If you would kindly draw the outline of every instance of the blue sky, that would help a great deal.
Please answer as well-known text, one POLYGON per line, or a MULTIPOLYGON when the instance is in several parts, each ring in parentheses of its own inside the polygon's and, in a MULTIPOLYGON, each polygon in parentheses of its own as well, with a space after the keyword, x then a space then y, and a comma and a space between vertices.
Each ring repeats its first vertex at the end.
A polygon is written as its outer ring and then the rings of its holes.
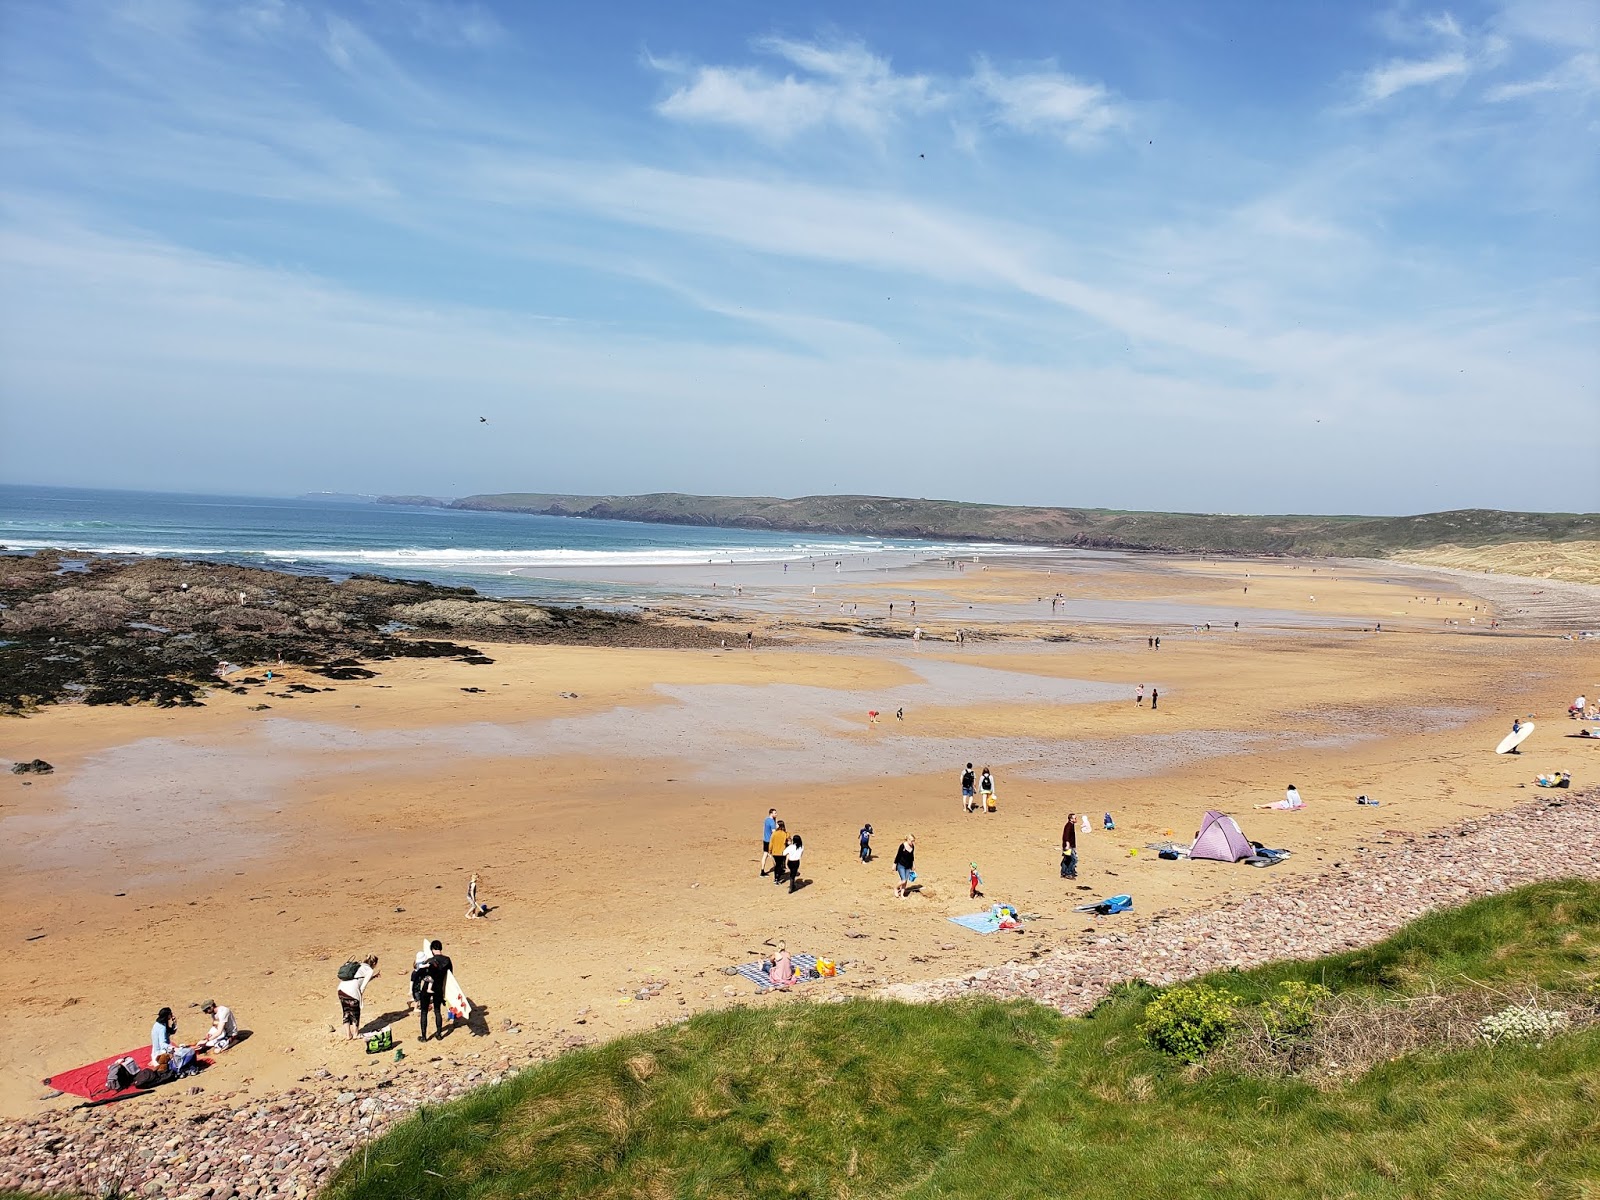
POLYGON ((0 477, 15 481, 281 494, 304 490, 802 493, 852 491, 994 501, 1217 511, 1407 512, 1466 506, 1600 510, 1600 6, 1551 0, 1437 6, 1253 3, 530 5, 415 1, 6 0, 0 21, 0 477))

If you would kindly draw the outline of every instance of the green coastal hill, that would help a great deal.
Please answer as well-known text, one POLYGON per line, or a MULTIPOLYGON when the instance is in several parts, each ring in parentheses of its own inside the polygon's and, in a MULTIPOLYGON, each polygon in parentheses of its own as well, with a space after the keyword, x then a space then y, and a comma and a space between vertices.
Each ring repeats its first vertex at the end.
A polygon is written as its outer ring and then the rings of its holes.
POLYGON ((1317 960, 1282 962, 1164 989, 1124 984, 1084 1019, 1024 1001, 909 1004, 867 999, 727 1009, 560 1056, 454 1102, 420 1110, 343 1163, 321 1200, 514 1200, 531 1197, 859 1200, 1134 1200, 1327 1200, 1583 1200, 1600 1177, 1600 882, 1569 880, 1538 884, 1424 917, 1380 944, 1317 960))
POLYGON ((443 506, 458 509, 804 533, 1200 553, 1373 557, 1444 546, 1477 547, 1529 542, 1600 541, 1600 514, 1524 513, 1487 509, 1469 509, 1398 517, 1165 513, 1058 507, 1030 507, 859 495, 809 496, 796 498, 699 496, 679 493, 591 496, 537 493, 504 493, 470 496, 448 501, 416 496, 380 496, 379 503, 443 506))

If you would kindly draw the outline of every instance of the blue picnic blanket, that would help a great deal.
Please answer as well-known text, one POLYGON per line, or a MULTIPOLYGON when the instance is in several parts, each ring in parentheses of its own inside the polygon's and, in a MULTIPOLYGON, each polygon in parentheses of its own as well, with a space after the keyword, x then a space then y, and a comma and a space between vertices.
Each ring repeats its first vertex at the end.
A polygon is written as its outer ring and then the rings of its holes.
MULTIPOLYGON (((791 962, 795 975, 794 984, 808 982, 820 977, 816 970, 817 956, 810 954, 791 954, 791 962)), ((765 961, 756 961, 740 965, 736 968, 737 974, 750 980, 756 984, 759 991, 771 990, 773 986, 770 981, 765 961)), ((844 974, 843 968, 835 967, 838 974, 844 974)))
POLYGON ((980 934, 991 934, 999 930, 1000 919, 989 911, 985 911, 966 915, 949 917, 949 921, 980 934))

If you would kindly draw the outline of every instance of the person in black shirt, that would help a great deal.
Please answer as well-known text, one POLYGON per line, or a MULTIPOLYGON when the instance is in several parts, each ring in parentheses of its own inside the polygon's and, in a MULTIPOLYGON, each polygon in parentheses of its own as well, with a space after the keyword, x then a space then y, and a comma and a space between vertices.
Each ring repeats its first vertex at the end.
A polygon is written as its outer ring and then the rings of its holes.
POLYGON ((414 972, 413 978, 419 1002, 421 1042, 427 1040, 426 1029, 430 1007, 433 1012, 437 1040, 442 1038, 444 997, 447 976, 453 969, 452 960, 442 952, 442 943, 435 939, 430 946, 432 956, 414 972))
POLYGON ((966 812, 970 814, 974 809, 976 779, 972 763, 968 762, 961 778, 961 787, 964 807, 966 812))
POLYGON ((915 879, 914 863, 915 841, 914 836, 908 836, 899 847, 894 860, 894 864, 899 880, 896 889, 896 895, 902 898, 906 897, 908 887, 915 879))

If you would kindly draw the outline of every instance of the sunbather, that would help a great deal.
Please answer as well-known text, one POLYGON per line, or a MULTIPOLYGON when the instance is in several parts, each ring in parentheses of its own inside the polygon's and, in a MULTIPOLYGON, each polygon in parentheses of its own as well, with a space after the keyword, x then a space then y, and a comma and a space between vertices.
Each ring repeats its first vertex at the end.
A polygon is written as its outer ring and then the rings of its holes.
POLYGON ((786 988, 792 985, 794 981, 794 972, 789 953, 784 942, 780 941, 775 955, 768 970, 768 976, 772 986, 786 988))
POLYGON ((1291 811, 1301 809, 1304 805, 1295 785, 1291 783, 1286 790, 1286 794, 1283 800, 1266 804, 1258 804, 1253 807, 1257 809, 1275 809, 1291 811))

